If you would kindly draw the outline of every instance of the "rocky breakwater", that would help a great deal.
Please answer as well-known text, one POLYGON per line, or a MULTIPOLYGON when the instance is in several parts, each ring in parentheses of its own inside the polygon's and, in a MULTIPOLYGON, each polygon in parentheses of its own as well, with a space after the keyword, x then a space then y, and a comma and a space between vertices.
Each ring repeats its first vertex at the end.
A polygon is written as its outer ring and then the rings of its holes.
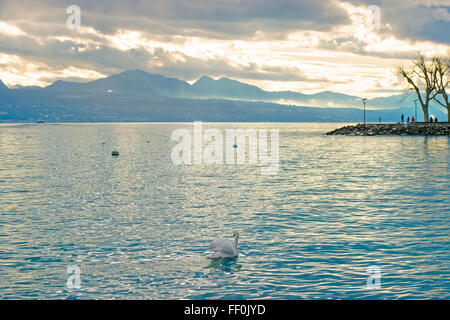
POLYGON ((345 126, 326 133, 326 135, 359 135, 363 136, 386 135, 411 135, 434 136, 449 136, 450 130, 450 123, 411 123, 407 124, 393 123, 388 123, 384 124, 361 124, 345 126))

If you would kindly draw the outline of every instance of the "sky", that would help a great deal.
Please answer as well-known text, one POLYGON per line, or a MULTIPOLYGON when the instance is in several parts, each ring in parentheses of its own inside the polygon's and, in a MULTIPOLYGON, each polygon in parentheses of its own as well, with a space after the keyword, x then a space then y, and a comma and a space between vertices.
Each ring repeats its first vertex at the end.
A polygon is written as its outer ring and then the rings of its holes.
POLYGON ((33 85, 46 86, 57 80, 84 82, 119 73, 128 69, 138 69, 184 80, 192 83, 204 75, 216 78, 227 77, 258 86, 269 91, 290 90, 305 93, 313 93, 327 90, 370 98, 402 93, 406 85, 395 73, 396 66, 407 66, 418 51, 429 57, 433 55, 450 56, 450 0, 340 1, 334 0, 157 0, 151 1, 24 0, 20 1, 0 0, 0 78, 8 87, 33 85), (74 5, 80 9, 79 29, 73 11, 67 12, 67 8, 74 5))

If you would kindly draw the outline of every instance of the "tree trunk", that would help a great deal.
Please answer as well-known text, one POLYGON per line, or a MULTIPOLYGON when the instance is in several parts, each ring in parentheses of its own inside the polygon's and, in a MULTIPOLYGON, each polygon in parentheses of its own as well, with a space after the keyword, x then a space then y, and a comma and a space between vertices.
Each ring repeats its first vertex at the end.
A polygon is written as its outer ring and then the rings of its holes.
POLYGON ((430 122, 429 114, 428 109, 429 108, 422 108, 424 116, 424 122, 430 122))

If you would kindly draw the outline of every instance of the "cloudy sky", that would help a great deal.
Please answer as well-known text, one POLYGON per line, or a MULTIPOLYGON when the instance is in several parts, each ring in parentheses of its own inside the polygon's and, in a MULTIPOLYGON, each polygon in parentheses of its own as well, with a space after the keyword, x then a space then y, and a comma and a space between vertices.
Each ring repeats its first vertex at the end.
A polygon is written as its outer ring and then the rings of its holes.
MULTIPOLYGON (((396 66, 405 65, 419 50, 426 55, 450 55, 450 0, 400 0, 394 1, 372 0, 312 0, 150 0, 146 1, 50 0, 0 0, 0 79, 10 87, 17 85, 32 85, 45 86, 56 80, 87 81, 117 73, 127 69, 139 69, 192 82, 205 74, 217 79, 223 76, 259 86, 269 91, 288 90, 309 93, 327 90, 369 97, 390 95, 401 91, 404 87, 394 73, 396 66), (77 5, 81 11, 81 28, 69 28, 67 7, 77 5)), ((75 20, 69 19, 71 27, 75 20)))

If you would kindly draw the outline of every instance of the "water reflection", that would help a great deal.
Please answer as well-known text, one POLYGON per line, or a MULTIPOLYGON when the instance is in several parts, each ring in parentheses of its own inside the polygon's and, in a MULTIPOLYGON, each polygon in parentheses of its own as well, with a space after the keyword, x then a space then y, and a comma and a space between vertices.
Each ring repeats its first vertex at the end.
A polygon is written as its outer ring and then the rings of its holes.
POLYGON ((192 124, 103 124, 24 126, 2 126, 0 132, 0 298, 161 299, 196 298, 332 298, 336 299, 367 298, 449 298, 450 260, 449 172, 450 140, 446 137, 343 137, 322 135, 341 124, 203 124, 224 131, 226 127, 280 129, 280 170, 276 176, 262 176, 257 166, 173 166, 170 158, 172 130, 192 124), (231 235, 234 230, 241 231, 240 260, 209 260, 202 254, 216 235, 231 235), (82 290, 75 292, 66 291, 66 266, 79 265, 82 271, 82 290), (367 291, 367 266, 378 265, 382 271, 382 290, 367 291), (119 158, 110 157, 112 148, 120 149, 119 158))
POLYGON ((243 265, 241 265, 237 263, 238 257, 234 257, 236 258, 220 259, 208 259, 211 260, 207 268, 211 268, 216 269, 227 272, 236 272, 240 270, 242 266, 243 265))
MULTIPOLYGON (((435 152, 439 153, 443 155, 449 156, 448 152, 450 147, 450 139, 446 137, 433 137, 425 136, 420 138, 422 138, 423 139, 423 143, 424 149, 426 153, 431 153, 435 152)), ((412 141, 414 144, 416 139, 412 141)), ((417 147, 420 144, 416 144, 417 147)))

